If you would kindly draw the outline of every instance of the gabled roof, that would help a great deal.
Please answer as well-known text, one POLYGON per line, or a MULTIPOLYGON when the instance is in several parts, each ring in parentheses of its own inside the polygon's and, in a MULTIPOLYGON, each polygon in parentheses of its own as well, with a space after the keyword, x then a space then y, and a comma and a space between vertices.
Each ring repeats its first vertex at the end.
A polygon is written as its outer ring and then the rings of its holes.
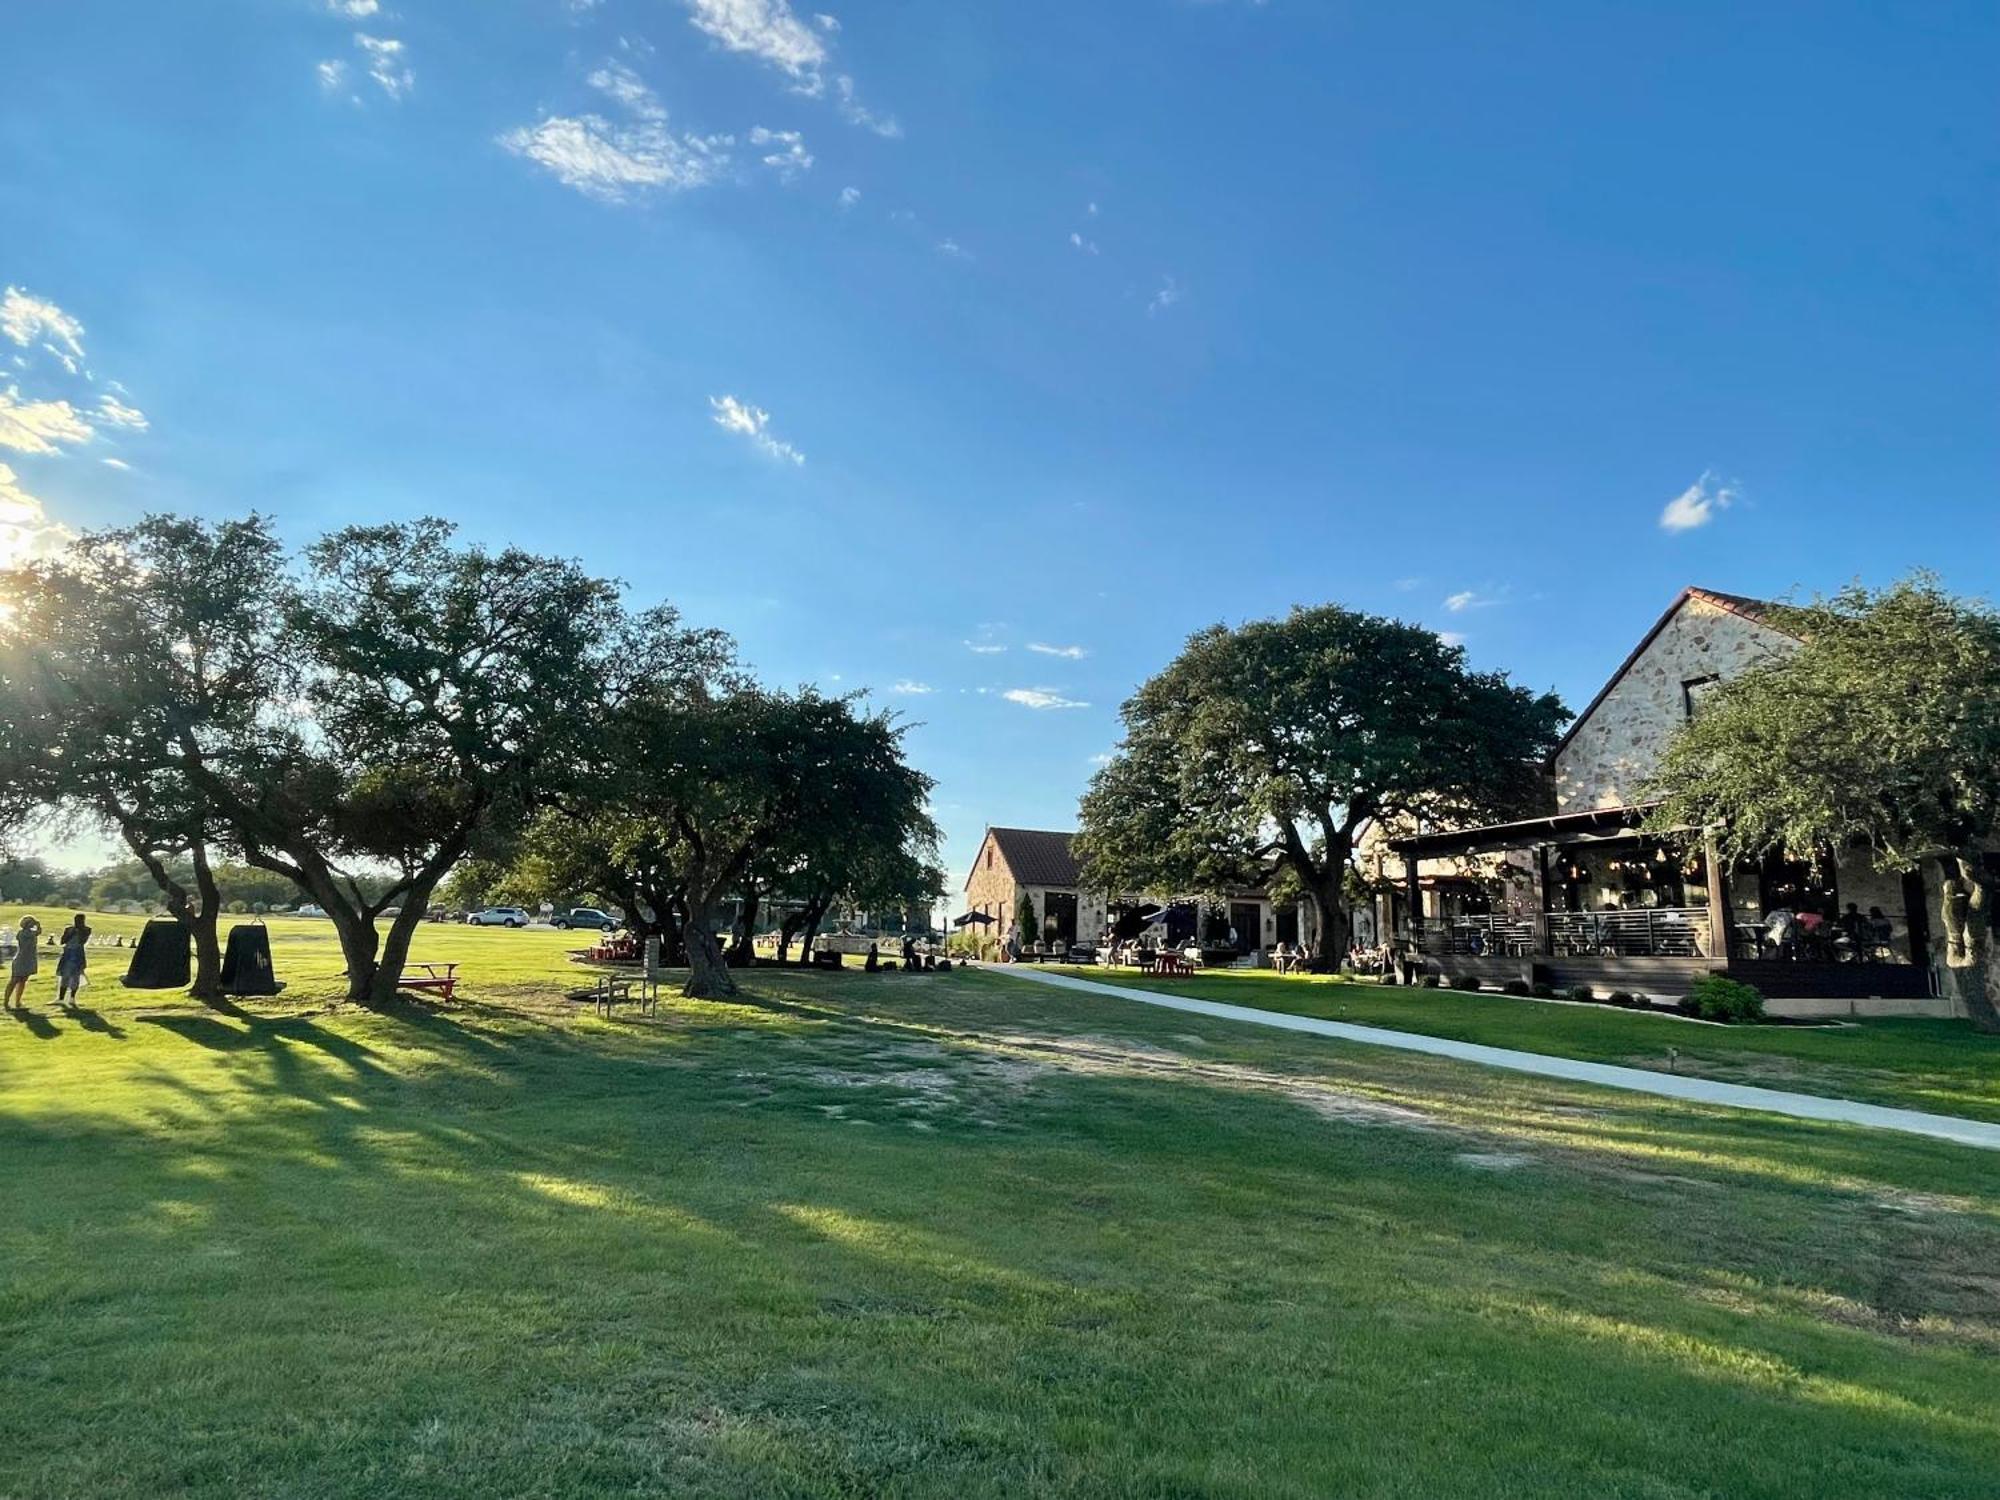
POLYGON ((1697 598, 1766 628, 1788 635, 1793 632, 1773 621, 1770 603, 1753 598, 1689 585, 1681 591, 1581 713, 1573 720, 1550 753, 1549 760, 1551 765, 1689 599, 1697 598))
POLYGON ((1078 868, 1071 848, 1072 833, 1064 832, 993 827, 988 831, 1018 885, 1073 887, 1079 884, 1078 868))

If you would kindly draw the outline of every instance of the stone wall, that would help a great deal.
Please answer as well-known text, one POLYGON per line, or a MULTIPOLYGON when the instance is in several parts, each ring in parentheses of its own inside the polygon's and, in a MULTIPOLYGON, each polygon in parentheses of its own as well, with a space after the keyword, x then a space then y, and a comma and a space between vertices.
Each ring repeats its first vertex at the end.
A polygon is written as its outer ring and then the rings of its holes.
POLYGON ((990 951, 1003 942, 1012 926, 1019 889, 1011 872, 989 834, 976 857, 973 870, 967 881, 964 892, 967 911, 985 911, 997 918, 996 922, 977 929, 983 951, 990 951))
POLYGON ((1578 730, 1557 758, 1555 769, 1557 812, 1568 813, 1624 806, 1643 800, 1643 789, 1673 733, 1687 720, 1687 683, 1713 676, 1727 679, 1796 647, 1792 638, 1694 594, 1690 595, 1578 730))

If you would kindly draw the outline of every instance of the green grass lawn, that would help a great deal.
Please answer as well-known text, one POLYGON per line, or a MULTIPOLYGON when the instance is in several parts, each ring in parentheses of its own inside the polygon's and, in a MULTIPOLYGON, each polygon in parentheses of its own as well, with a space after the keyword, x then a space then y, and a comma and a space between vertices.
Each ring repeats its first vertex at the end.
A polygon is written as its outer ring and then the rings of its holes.
POLYGON ((1512 997, 1493 992, 1410 989, 1307 976, 1279 976, 1272 970, 1216 971, 1191 979, 1157 980, 1130 970, 1061 967, 1059 973, 1249 1007, 1370 1025, 1546 1054, 1692 1074, 1729 1081, 2000 1122, 2000 1038, 1978 1033, 1966 1021, 1888 1017, 1819 1026, 1720 1026, 1690 1023, 1677 1017, 1512 997))
POLYGON ((574 935, 428 928, 423 951, 467 964, 471 1002, 378 1014, 324 1003, 339 965, 323 924, 273 924, 285 996, 238 1012, 94 985, 83 1013, 0 1023, 0 1496, 1191 1496, 1990 1497, 2000 1465, 2000 1169, 1992 1155, 1937 1142, 1646 1099, 1035 988, 997 976, 755 974, 741 1004, 665 1003, 658 1017, 602 1020, 554 1001, 574 935))

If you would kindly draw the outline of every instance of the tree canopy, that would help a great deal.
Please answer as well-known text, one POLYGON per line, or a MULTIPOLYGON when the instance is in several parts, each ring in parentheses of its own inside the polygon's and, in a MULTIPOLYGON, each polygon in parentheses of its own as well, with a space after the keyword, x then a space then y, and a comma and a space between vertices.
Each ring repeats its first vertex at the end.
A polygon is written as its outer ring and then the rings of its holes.
POLYGON ((1973 1016, 1987 1029, 2000 1029, 1999 989, 1990 937, 1991 878, 1983 864, 2000 817, 2000 615, 1986 604, 1954 598, 1921 573, 1878 592, 1856 585, 1810 604, 1777 607, 1773 619, 1802 641, 1797 651, 1719 685, 1667 749, 1650 795, 1662 800, 1655 827, 1712 827, 1725 856, 1752 860, 1774 851, 1805 859, 1859 845, 1885 867, 1907 870, 1928 866, 1937 872, 1947 963, 1973 1016))
POLYGON ((1407 817, 1443 824, 1489 821, 1524 810, 1535 798, 1542 766, 1569 715, 1558 699, 1468 667, 1463 649, 1420 627, 1325 604, 1294 609, 1286 618, 1202 630, 1122 707, 1125 741, 1083 797, 1078 848, 1088 879, 1117 891, 1198 892, 1261 884, 1280 866, 1291 869, 1316 908, 1318 962, 1335 962, 1347 945, 1342 883, 1358 833, 1371 821, 1407 817))

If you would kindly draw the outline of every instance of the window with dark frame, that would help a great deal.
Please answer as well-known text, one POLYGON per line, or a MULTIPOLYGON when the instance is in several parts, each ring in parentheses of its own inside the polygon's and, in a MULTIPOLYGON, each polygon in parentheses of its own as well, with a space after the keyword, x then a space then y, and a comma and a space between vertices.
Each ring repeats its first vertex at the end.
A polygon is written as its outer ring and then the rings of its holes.
POLYGON ((1720 675, 1711 673, 1704 676, 1683 680, 1682 687, 1685 719, 1692 721, 1698 714, 1705 700, 1720 683, 1720 675))

